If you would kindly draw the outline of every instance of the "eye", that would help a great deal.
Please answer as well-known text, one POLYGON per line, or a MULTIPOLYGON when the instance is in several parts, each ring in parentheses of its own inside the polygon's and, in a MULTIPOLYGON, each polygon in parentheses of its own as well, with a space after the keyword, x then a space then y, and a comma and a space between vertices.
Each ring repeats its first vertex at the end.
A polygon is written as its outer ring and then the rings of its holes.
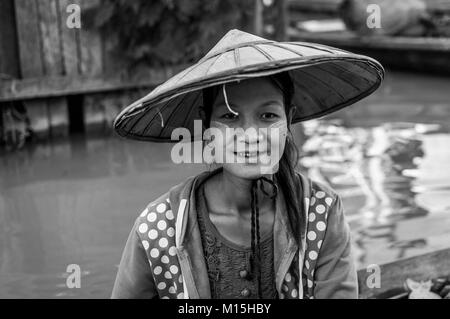
POLYGON ((224 119, 231 120, 236 119, 238 116, 230 112, 226 113, 219 117, 224 119))
POLYGON ((261 117, 262 119, 267 120, 279 118, 280 117, 276 114, 271 112, 266 112, 261 115, 261 117))

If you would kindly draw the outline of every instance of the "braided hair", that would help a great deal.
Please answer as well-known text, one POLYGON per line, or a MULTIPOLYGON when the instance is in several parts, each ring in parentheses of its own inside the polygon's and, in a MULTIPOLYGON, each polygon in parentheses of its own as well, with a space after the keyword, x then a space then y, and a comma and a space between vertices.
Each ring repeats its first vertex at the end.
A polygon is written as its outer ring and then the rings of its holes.
MULTIPOLYGON (((252 181, 251 194, 251 274, 257 276, 258 292, 259 298, 262 298, 261 283, 261 262, 260 239, 259 216, 258 193, 258 186, 264 195, 275 201, 276 201, 280 186, 285 199, 289 224, 288 226, 294 234, 295 239, 300 246, 300 237, 305 235, 301 233, 301 225, 305 223, 306 219, 303 212, 302 206, 299 201, 298 194, 301 193, 301 185, 297 181, 297 176, 295 170, 299 159, 298 150, 293 140, 290 130, 290 125, 288 125, 289 133, 286 138, 285 148, 280 160, 278 170, 273 176, 273 180, 266 177, 261 177, 252 181), (266 191, 265 184, 271 184, 271 191, 266 191)), ((294 91, 294 87, 291 79, 287 71, 266 77, 282 91, 283 95, 285 110, 288 117, 293 113, 290 112, 292 107, 292 99, 294 91)), ((220 86, 215 86, 203 89, 203 101, 202 116, 206 123, 210 123, 212 107, 217 96, 220 91, 220 86)), ((288 124, 292 119, 288 118, 288 124)))

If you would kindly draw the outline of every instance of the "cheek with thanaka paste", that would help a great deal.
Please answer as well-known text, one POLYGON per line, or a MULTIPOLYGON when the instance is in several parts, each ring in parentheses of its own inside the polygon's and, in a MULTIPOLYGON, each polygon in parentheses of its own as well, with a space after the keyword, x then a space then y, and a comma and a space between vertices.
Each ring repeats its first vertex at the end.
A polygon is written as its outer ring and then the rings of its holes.
POLYGON ((271 174, 275 173, 278 169, 278 164, 282 153, 283 153, 288 130, 287 126, 287 122, 283 120, 275 123, 271 125, 267 128, 267 135, 264 139, 264 142, 269 144, 270 152, 266 152, 262 154, 260 160, 261 164, 261 174, 271 174))

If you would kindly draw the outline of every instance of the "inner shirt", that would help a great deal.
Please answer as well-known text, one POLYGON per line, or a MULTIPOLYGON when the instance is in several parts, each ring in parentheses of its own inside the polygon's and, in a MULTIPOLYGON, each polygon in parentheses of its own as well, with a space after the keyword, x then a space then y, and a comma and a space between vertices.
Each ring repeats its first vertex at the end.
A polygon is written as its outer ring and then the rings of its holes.
MULTIPOLYGON (((204 182, 197 189, 196 196, 197 216, 202 240, 202 244, 207 268, 211 292, 211 298, 216 299, 243 299, 241 298, 253 299, 258 298, 258 275, 251 273, 251 246, 242 246, 232 242, 221 235, 218 230, 209 218, 209 211, 204 190, 204 182)), ((277 299, 278 295, 276 290, 275 281, 273 247, 273 231, 261 237, 260 245, 261 257, 261 295, 263 299, 277 299)))

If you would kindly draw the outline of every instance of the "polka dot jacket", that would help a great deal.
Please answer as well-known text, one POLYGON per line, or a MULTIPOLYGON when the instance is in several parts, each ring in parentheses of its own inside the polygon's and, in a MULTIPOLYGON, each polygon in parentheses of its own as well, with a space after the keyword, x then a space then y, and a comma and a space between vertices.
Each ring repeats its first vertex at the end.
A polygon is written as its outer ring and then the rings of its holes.
MULTIPOLYGON (((195 188, 199 184, 217 171, 202 173, 174 187, 168 192, 148 205, 136 220, 123 252, 111 298, 151 298, 172 299, 195 298, 211 298, 207 271, 204 259, 200 234, 195 208, 195 188)), ((298 174, 298 180, 303 190, 302 199, 307 218, 302 231, 302 237, 296 241, 289 228, 284 201, 281 194, 277 202, 274 226, 274 267, 277 291, 280 298, 290 299, 337 298, 357 298, 357 277, 351 252, 350 233, 344 214, 341 200, 333 190, 298 174)))

